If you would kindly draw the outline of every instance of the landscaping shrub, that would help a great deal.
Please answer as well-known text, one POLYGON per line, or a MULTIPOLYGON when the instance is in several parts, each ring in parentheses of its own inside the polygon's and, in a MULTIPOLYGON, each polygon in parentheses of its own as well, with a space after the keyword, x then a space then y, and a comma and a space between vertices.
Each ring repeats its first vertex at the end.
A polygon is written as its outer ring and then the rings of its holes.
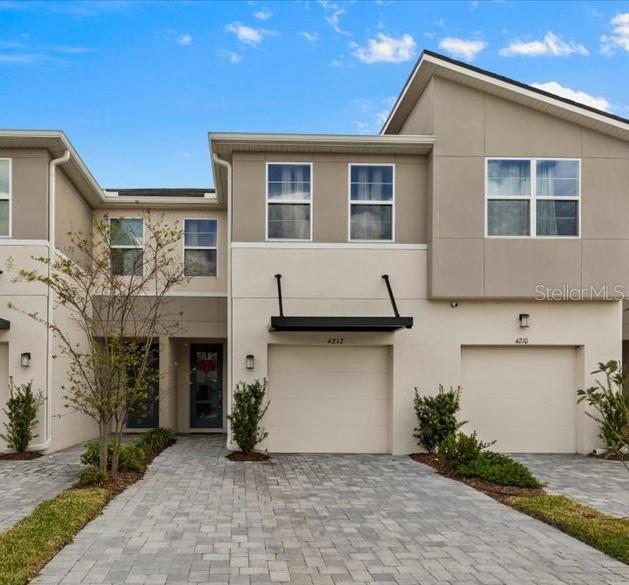
POLYGON ((170 429, 160 427, 155 429, 150 430, 142 434, 137 443, 146 453, 156 452, 160 451, 171 445, 174 440, 175 433, 170 429))
POLYGON ((232 415, 227 416, 230 422, 233 439, 242 451, 246 453, 253 451, 256 445, 269 435, 261 427, 261 422, 269 406, 268 400, 264 405, 266 395, 267 383, 266 379, 261 382, 257 380, 252 383, 238 383, 234 391, 232 415))
POLYGON ((460 396, 461 388, 445 390, 441 384, 436 395, 428 396, 420 395, 417 388, 415 388, 414 406, 417 419, 417 425, 414 436, 419 439, 419 443, 432 453, 435 449, 447 436, 456 432, 466 422, 457 422, 456 415, 460 407, 460 396))
POLYGON ((102 472, 99 468, 90 466, 83 469, 80 474, 79 483, 81 486, 85 486, 105 483, 109 479, 108 475, 102 472))
POLYGON ((597 380, 594 386, 586 389, 581 389, 577 391, 579 403, 585 401, 595 410, 597 414, 585 413, 600 424, 600 431, 599 436, 603 441, 608 451, 618 454, 629 454, 629 386, 625 387, 625 376, 618 362, 613 359, 605 363, 599 363, 597 369, 591 374, 603 374, 604 382, 597 380))
MULTIPOLYGON (((145 465, 146 453, 141 447, 134 443, 126 443, 121 446, 119 465, 120 470, 142 471, 145 465)), ((80 458, 82 464, 94 467, 100 467, 100 448, 98 442, 90 442, 86 447, 80 458)), ((113 441, 108 444, 108 454, 107 469, 111 469, 111 464, 113 449, 113 441)))
POLYGON ((7 434, 0 434, 0 437, 6 441, 8 447, 19 453, 25 452, 33 438, 38 437, 32 433, 37 421, 37 412, 43 401, 42 393, 33 393, 32 388, 32 382, 20 385, 15 385, 9 382, 10 396, 3 411, 8 419, 4 424, 7 434))
POLYGON ((495 441, 486 443, 477 438, 477 431, 473 431, 469 436, 462 432, 456 433, 452 433, 445 438, 438 446, 438 456, 453 469, 457 469, 461 465, 465 465, 470 463, 481 455, 482 452, 495 443, 495 441))
POLYGON ((538 488, 543 486, 531 473, 525 466, 506 455, 488 451, 484 451, 468 463, 459 465, 456 469, 457 474, 464 477, 475 477, 496 483, 501 485, 532 488, 538 488))

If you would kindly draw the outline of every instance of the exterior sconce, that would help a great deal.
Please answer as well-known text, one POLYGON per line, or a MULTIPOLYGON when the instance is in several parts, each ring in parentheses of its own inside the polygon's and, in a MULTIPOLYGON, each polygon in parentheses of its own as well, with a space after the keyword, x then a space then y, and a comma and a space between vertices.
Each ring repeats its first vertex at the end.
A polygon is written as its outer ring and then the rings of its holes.
POLYGON ((246 356, 246 369, 249 370, 253 370, 255 365, 255 359, 254 355, 250 354, 249 354, 247 355, 246 356))
POLYGON ((29 352, 25 352, 21 354, 20 359, 21 367, 26 368, 30 367, 31 361, 31 353, 29 352))
POLYGON ((530 318, 530 314, 521 313, 523 314, 519 314, 519 326, 522 328, 528 328, 530 324, 529 322, 530 318))

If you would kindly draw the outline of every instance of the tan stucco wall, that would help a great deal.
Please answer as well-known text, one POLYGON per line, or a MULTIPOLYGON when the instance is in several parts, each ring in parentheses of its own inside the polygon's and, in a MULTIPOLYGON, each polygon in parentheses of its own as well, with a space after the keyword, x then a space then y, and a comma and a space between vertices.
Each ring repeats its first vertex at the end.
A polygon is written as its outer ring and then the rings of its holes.
POLYGON ((526 107, 435 76, 427 88, 427 97, 419 100, 402 130, 406 133, 420 133, 429 128, 426 121, 432 118, 437 139, 433 150, 432 197, 430 205, 430 294, 432 298, 534 298, 536 284, 553 286, 566 284, 575 288, 621 284, 629 291, 629 267, 617 260, 629 254, 629 231, 626 227, 627 193, 629 182, 629 144, 526 107), (485 239, 484 157, 519 157, 573 157, 582 159, 582 180, 581 201, 582 237, 573 239, 485 239))
POLYGON ((12 158, 12 237, 18 239, 47 239, 48 224, 47 219, 48 197, 48 163, 50 159, 47 151, 36 149, 6 149, 0 144, 0 158, 12 158))
MULTIPOLYGON (((330 337, 344 337, 344 345, 392 346, 391 431, 390 452, 407 453, 417 449, 413 431, 416 422, 412 402, 414 386, 426 393, 434 393, 439 383, 457 386, 461 381, 461 346, 494 346, 517 347, 514 340, 522 335, 517 319, 519 313, 530 313, 532 325, 526 332, 530 347, 545 346, 579 347, 579 356, 576 380, 580 388, 591 382, 589 373, 598 361, 621 357, 621 308, 619 302, 588 302, 576 303, 525 301, 463 301, 455 308, 445 301, 432 301, 427 298, 426 274, 427 252, 422 250, 311 249, 307 250, 236 248, 233 252, 233 312, 232 383, 266 377, 268 352, 270 344, 327 345, 330 337), (414 328, 393 333, 270 333, 268 329, 269 317, 279 314, 273 275, 277 272, 283 273, 285 315, 392 315, 392 309, 380 274, 389 273, 401 315, 415 318, 414 328), (255 354, 255 369, 251 371, 245 369, 246 354, 255 354)), ((598 444, 596 426, 584 415, 581 405, 577 423, 577 449, 585 453, 598 444)))
POLYGON ((92 232, 92 209, 76 188, 61 169, 57 169, 56 176, 55 229, 55 242, 56 248, 80 264, 87 262, 86 257, 75 249, 71 242, 70 232, 78 232, 85 237, 92 232))
POLYGON ((395 163, 395 231, 396 243, 424 243, 426 239, 427 166, 425 157, 402 155, 395 156, 375 155, 360 155, 284 153, 235 153, 233 157, 233 241, 265 241, 266 200, 266 162, 313 162, 312 184, 313 188, 312 205, 313 242, 348 242, 348 215, 349 211, 348 184, 348 163, 395 163))

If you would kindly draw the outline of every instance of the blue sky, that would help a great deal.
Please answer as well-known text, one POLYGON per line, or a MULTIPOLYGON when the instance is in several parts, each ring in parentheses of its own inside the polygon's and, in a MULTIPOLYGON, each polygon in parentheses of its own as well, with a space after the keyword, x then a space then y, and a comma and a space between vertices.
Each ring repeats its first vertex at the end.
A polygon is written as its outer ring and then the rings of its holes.
POLYGON ((207 142, 207 131, 306 132, 318 133, 378 133, 382 121, 423 48, 435 50, 525 82, 536 84, 624 116, 629 116, 629 2, 405 2, 401 1, 349 2, 332 1, 274 2, 42 2, 0 0, 0 124, 1 128, 64 129, 103 187, 169 187, 206 186, 212 183, 207 142))

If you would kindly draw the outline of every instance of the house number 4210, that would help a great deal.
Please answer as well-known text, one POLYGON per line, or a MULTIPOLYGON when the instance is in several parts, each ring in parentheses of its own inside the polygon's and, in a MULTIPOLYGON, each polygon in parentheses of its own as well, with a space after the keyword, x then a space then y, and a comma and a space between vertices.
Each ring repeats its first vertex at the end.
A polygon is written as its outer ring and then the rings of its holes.
POLYGON ((344 338, 340 337, 329 337, 327 343, 330 344, 335 345, 339 345, 343 344, 344 340, 344 338))

